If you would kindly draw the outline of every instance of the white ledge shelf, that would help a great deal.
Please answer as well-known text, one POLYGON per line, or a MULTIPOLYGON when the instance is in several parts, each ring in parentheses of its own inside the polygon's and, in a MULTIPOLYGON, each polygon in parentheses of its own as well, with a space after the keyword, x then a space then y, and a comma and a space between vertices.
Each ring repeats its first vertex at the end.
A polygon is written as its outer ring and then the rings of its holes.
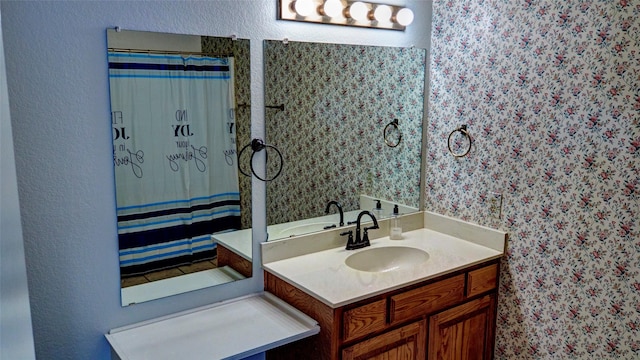
POLYGON ((269 293, 263 292, 218 303, 188 311, 112 330, 106 336, 115 354, 122 360, 151 359, 242 359, 265 351, 318 333, 320 329, 316 321, 269 293))

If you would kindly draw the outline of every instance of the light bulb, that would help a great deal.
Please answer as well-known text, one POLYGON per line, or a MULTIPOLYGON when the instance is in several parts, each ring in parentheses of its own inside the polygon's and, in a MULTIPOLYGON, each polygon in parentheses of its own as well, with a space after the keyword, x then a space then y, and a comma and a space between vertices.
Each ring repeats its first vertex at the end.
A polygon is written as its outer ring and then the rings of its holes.
POLYGON ((333 18, 341 14, 342 10, 342 4, 341 4, 340 0, 326 0, 323 5, 322 10, 323 14, 326 16, 333 18))
POLYGON ((358 1, 359 2, 354 2, 349 8, 348 13, 349 11, 349 17, 350 17, 354 20, 361 22, 366 21, 368 17, 368 9, 366 5, 362 2, 358 1))
POLYGON ((294 3, 294 9, 296 13, 300 16, 305 17, 310 15, 314 9, 313 2, 312 0, 296 0, 294 3))
POLYGON ((413 11, 407 8, 403 8, 396 13, 395 20, 398 24, 402 26, 406 26, 412 23, 414 18, 414 16, 413 11))
POLYGON ((380 5, 375 8, 374 15, 374 19, 378 21, 379 22, 389 22, 390 18, 391 18, 392 12, 391 7, 390 7, 386 5, 380 5))

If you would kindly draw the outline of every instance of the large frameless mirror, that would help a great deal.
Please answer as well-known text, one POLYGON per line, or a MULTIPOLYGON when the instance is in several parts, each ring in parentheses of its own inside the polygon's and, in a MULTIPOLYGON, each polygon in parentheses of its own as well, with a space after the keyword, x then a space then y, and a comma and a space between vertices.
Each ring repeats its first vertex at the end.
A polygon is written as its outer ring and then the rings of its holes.
POLYGON ((333 201, 339 203, 344 213, 344 224, 354 220, 360 210, 374 210, 379 199, 383 210, 374 212, 382 217, 389 216, 395 205, 399 205, 400 213, 408 213, 420 210, 421 163, 426 53, 425 49, 266 40, 264 44, 266 137, 268 142, 281 150, 286 162, 281 176, 268 183, 267 196, 267 220, 270 241, 339 226, 338 212, 335 205, 327 206, 333 201))
POLYGON ((250 179, 238 174, 236 148, 250 139, 250 42, 242 39, 107 29, 114 165, 116 190, 122 306, 128 305, 251 277, 251 241, 236 243, 232 233, 251 227, 250 179))

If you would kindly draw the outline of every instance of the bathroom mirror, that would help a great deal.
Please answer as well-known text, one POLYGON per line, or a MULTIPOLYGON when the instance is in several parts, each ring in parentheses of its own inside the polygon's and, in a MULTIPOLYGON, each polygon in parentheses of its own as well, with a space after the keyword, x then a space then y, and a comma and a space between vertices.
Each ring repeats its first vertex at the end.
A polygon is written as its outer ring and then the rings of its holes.
MULTIPOLYGON (((345 213, 361 210, 371 210, 376 199, 384 200, 382 214, 389 215, 395 203, 401 205, 402 213, 420 210, 421 157, 426 53, 425 49, 266 40, 264 44, 265 64, 265 108, 267 142, 280 149, 286 161, 281 176, 267 184, 267 222, 270 226, 269 241, 320 230, 337 223, 336 218, 326 221, 326 207, 329 201, 339 201, 345 213), (317 224, 300 222, 306 219, 318 220, 317 224), (285 227, 278 225, 283 223, 302 225, 285 227)), ((356 219, 351 214, 345 217, 345 223, 356 219)), ((332 206, 329 213, 334 214, 338 211, 332 206)))
POLYGON ((250 140, 250 41, 242 39, 107 29, 113 148, 117 207, 122 306, 128 305, 251 277, 251 244, 234 245, 232 233, 251 227, 251 180, 237 172, 236 150, 250 140))

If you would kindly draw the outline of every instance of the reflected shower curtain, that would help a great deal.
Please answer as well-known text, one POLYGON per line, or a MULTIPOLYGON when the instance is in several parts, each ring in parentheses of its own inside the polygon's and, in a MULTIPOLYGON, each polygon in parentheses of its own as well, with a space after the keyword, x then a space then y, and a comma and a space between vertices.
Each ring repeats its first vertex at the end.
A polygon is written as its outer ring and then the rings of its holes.
POLYGON ((109 73, 111 94, 115 177, 117 189, 117 214, 121 272, 122 276, 135 275, 215 257, 216 245, 211 238, 210 234, 240 229, 240 210, 238 176, 235 164, 234 89, 233 58, 216 58, 191 56, 109 52, 109 73))

